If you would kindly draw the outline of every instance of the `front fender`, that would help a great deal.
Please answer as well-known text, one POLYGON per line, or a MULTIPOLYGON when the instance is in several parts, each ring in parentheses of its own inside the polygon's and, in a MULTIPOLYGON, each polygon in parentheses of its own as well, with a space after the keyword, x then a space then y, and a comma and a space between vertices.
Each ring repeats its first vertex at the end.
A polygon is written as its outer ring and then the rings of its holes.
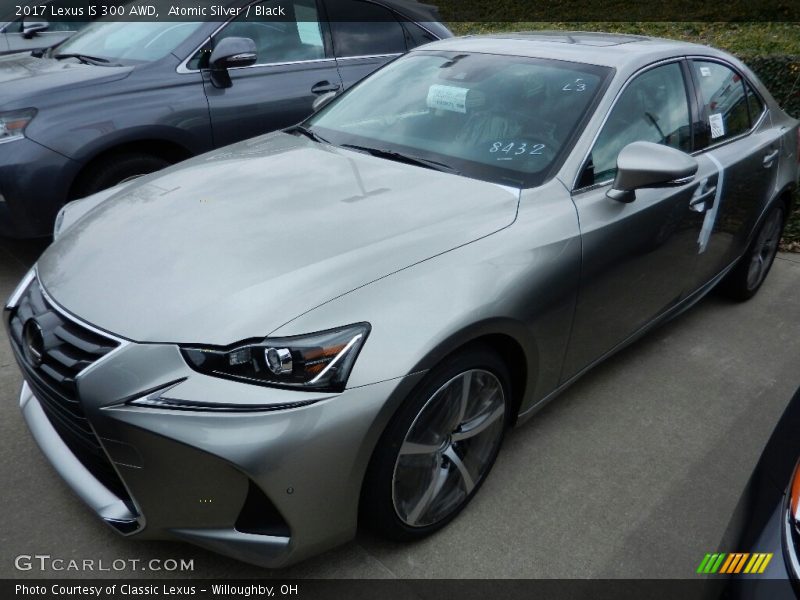
POLYGON ((559 382, 563 358, 570 332, 580 272, 580 238, 574 209, 568 199, 543 194, 523 210, 515 224, 496 233, 378 280, 332 300, 298 317, 272 332, 270 336, 287 336, 304 334, 350 323, 368 321, 373 327, 350 376, 348 387, 362 386, 429 369, 458 348, 482 336, 499 334, 512 338, 525 352, 528 377, 521 409, 527 408, 556 388, 559 382), (548 219, 542 219, 539 210, 547 211, 548 219))
POLYGON ((58 91, 40 110, 26 132, 30 138, 58 153, 80 162, 86 162, 100 153, 116 146, 138 141, 161 140, 182 146, 192 154, 197 154, 212 148, 210 117, 200 74, 176 74, 174 57, 149 66, 137 68, 125 79, 109 82, 86 89, 66 89, 58 91))

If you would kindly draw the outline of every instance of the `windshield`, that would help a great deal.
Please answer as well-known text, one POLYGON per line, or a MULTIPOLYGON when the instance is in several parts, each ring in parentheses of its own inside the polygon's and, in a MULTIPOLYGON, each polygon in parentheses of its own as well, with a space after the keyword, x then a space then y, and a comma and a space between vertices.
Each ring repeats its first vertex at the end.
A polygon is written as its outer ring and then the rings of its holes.
POLYGON ((561 61, 483 54, 417 51, 388 65, 309 119, 307 125, 330 143, 394 152, 438 163, 464 175, 485 180, 524 186, 540 185, 565 149, 611 71, 607 68, 561 61))
POLYGON ((123 22, 98 20, 93 22, 63 43, 54 48, 51 55, 55 57, 70 54, 84 55, 101 59, 110 63, 132 64, 144 62, 151 62, 165 57, 197 30, 203 24, 199 22, 123 22))

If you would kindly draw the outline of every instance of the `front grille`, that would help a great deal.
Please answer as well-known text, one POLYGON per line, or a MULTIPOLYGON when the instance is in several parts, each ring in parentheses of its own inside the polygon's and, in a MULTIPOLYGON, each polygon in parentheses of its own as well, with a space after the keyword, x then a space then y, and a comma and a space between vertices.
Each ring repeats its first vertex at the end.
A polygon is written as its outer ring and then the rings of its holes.
POLYGON ((119 346, 119 342, 90 330, 65 317, 47 301, 38 282, 34 279, 9 315, 9 327, 11 344, 28 383, 52 425, 70 449, 86 468, 111 491, 124 500, 130 500, 126 490, 87 419, 80 401, 75 380, 79 373, 119 346), (43 345, 40 364, 32 364, 25 352, 25 325, 33 318, 42 330, 43 345))

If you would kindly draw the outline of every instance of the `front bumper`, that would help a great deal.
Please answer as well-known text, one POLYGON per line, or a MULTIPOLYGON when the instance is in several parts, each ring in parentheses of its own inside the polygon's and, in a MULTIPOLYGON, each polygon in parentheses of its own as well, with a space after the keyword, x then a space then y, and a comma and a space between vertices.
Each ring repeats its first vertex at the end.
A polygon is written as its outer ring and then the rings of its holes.
POLYGON ((250 385, 209 377, 190 370, 176 345, 124 342, 112 352, 79 373, 75 380, 82 410, 120 482, 118 488, 67 443, 51 413, 53 400, 41 397, 42 383, 11 335, 13 350, 25 377, 20 402, 25 419, 41 449, 68 484, 106 522, 121 534, 145 539, 179 539, 264 567, 282 567, 351 539, 356 531, 359 499, 363 477, 375 444, 394 410, 422 375, 417 375, 347 390, 340 394, 316 394, 250 385), (281 410, 211 412, 140 407, 126 402, 165 387, 168 397, 188 402, 281 404, 314 399, 314 404, 281 410))
POLYGON ((58 211, 66 202, 69 189, 80 168, 81 164, 26 138, 0 144, 0 236, 21 237, 19 238, 51 236, 54 221, 58 211))

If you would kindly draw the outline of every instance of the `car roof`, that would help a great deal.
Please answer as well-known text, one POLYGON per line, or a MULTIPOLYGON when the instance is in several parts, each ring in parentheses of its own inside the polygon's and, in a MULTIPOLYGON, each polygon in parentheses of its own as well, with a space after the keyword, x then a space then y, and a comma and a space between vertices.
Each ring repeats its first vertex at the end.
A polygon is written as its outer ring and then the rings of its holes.
POLYGON ((467 36, 436 42, 420 47, 425 50, 465 51, 483 53, 564 60, 618 68, 627 66, 633 68, 669 57, 687 55, 702 55, 729 58, 726 54, 710 47, 692 43, 645 36, 611 33, 571 31, 523 31, 519 32, 467 36))

